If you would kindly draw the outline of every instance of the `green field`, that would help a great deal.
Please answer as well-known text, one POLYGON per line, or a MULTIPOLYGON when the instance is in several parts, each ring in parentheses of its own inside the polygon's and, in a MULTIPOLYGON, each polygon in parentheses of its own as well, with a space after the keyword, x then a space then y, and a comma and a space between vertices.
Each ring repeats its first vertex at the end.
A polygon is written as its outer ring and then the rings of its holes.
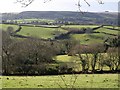
POLYGON ((118 35, 119 31, 115 30, 110 30, 105 28, 101 28, 94 31, 97 32, 102 32, 110 34, 118 35))
MULTIPOLYGON (((81 44, 89 44, 98 43, 102 43, 106 38, 111 37, 115 37, 111 35, 108 35, 111 34, 118 35, 119 31, 115 30, 112 30, 104 28, 100 28, 94 31, 97 32, 101 32, 99 33, 83 34, 71 34, 70 37, 73 38, 74 38, 80 41, 81 44), (104 34, 105 33, 106 33, 108 34, 104 34)), ((35 37, 47 39, 49 38, 53 38, 57 35, 60 35, 62 33, 66 33, 67 31, 68 30, 64 30, 60 28, 50 28, 40 27, 36 27, 22 26, 22 30, 21 31, 16 34, 18 34, 26 36, 30 36, 35 37)), ((84 27, 85 28, 90 27, 88 28, 93 28, 98 26, 96 25, 65 25, 61 27, 77 28, 79 28, 79 29, 84 27)), ((0 24, 0 27, 1 25, 3 30, 7 30, 8 27, 13 27, 14 31, 15 30, 19 27, 16 25, 4 24, 0 24)), ((111 27, 113 26, 108 26, 110 28, 111 27)), ((108 27, 106 26, 104 26, 104 27, 108 27)))
POLYGON ((61 88, 59 87, 66 88, 71 88, 72 86, 73 85, 74 88, 118 88, 118 74, 78 74, 80 75, 76 74, 78 75, 65 75, 49 76, 2 76, 0 79, 2 78, 2 87, 5 88, 61 88), (77 78, 75 83, 74 86, 73 83, 74 83, 75 79, 76 78, 77 78))
POLYGON ((14 30, 18 29, 18 26, 17 25, 5 24, 0 24, 0 28, 6 31, 8 27, 13 27, 13 31, 14 30))
MULTIPOLYGON (((34 37, 43 38, 45 39, 52 38, 56 35, 60 35, 59 34, 67 32, 66 30, 63 30, 59 28, 48 28, 40 27, 36 27, 22 26, 22 27, 21 31, 16 34, 18 34, 26 36, 30 36, 34 37)), ((0 27, 4 30, 6 31, 8 27, 13 27, 13 30, 17 30, 18 28, 18 26, 16 25, 2 24, 0 24, 0 27)))
POLYGON ((75 39, 80 41, 81 44, 90 44, 99 43, 103 43, 104 40, 109 37, 114 37, 112 35, 108 35, 101 33, 93 33, 89 34, 72 34, 71 37, 75 38, 75 39))
POLYGON ((22 26, 22 30, 19 32, 18 33, 18 34, 27 36, 31 36, 36 37, 48 39, 46 38, 53 38, 55 34, 59 33, 57 34, 68 32, 66 31, 61 29, 51 28, 38 27, 34 27, 22 26))
POLYGON ((61 27, 68 28, 75 28, 79 29, 84 28, 94 28, 99 26, 97 25, 65 25, 61 27))
POLYGON ((104 26, 105 28, 109 28, 114 29, 112 28, 116 29, 119 29, 120 27, 116 26, 112 27, 114 26, 104 26))

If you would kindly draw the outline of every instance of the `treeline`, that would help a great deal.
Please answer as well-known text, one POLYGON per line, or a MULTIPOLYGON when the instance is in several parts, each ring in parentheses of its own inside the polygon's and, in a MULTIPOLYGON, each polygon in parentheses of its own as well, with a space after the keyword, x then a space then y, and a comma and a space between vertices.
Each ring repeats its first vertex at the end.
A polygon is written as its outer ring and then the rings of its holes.
POLYGON ((72 39, 70 40, 49 41, 44 41, 40 39, 36 38, 21 39, 17 39, 10 36, 10 33, 6 31, 2 31, 2 36, 3 40, 2 45, 2 66, 3 75, 51 75, 55 74, 72 73, 78 73, 80 72, 85 73, 89 73, 91 70, 91 73, 95 73, 97 71, 104 71, 103 67, 108 66, 110 71, 119 71, 120 67, 120 57, 118 53, 118 39, 114 39, 106 40, 103 44, 85 45, 80 45, 78 41, 72 39), (83 69, 80 71, 76 71, 73 65, 75 63, 59 63, 57 62, 55 57, 58 55, 64 55, 66 54, 75 57, 74 60, 79 60, 80 62, 80 67, 83 69))

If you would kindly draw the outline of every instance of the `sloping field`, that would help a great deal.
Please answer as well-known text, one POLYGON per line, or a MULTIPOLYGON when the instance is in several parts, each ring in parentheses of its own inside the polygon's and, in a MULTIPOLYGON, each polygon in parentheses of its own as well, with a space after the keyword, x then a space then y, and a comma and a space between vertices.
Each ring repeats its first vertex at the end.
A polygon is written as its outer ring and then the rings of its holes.
MULTIPOLYGON (((94 31, 96 32, 100 32, 98 33, 94 33, 86 34, 88 33, 84 34, 71 34, 70 37, 73 38, 74 38, 80 41, 81 44, 87 44, 102 43, 106 38, 111 37, 115 37, 112 35, 118 35, 119 31, 117 30, 112 30, 104 28, 100 28, 94 31)), ((64 30, 60 28, 55 28, 37 27, 31 26, 33 27, 27 26, 22 26, 22 27, 21 31, 16 34, 18 34, 26 36, 30 36, 35 37, 47 39, 50 38, 54 38, 54 37, 59 35, 63 33, 66 33, 67 31, 68 30, 64 30)), ((80 29, 84 27, 85 28, 89 27, 92 28, 97 27, 97 25, 65 25, 61 27, 67 27, 75 29, 74 28, 80 29)), ((0 24, 1 27, 2 25, 2 29, 7 30, 8 27, 13 27, 14 30, 17 30, 18 26, 16 25, 4 24, 0 24)), ((107 27, 106 25, 105 27, 107 27)), ((109 25, 108 27, 110 27, 109 25)))
POLYGON ((30 36, 42 38, 46 39, 49 38, 53 38, 55 35, 67 32, 67 31, 61 29, 55 28, 51 28, 37 27, 32 27, 22 26, 22 30, 21 31, 16 34, 18 34, 26 36, 30 36))

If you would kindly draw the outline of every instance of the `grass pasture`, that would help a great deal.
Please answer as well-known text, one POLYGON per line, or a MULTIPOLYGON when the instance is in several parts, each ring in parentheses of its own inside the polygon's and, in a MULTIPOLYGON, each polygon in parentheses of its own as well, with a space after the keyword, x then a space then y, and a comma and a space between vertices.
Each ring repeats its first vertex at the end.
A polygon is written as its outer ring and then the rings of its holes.
MULTIPOLYGON (((115 30, 112 30, 104 28, 100 28, 94 31, 97 32, 101 32, 99 33, 83 34, 71 34, 70 37, 73 38, 74 38, 81 41, 79 42, 82 44, 92 44, 97 42, 98 43, 102 43, 104 39, 108 38, 109 37, 114 37, 111 35, 107 35, 110 34, 118 35, 119 31, 115 30), (109 33, 107 34, 103 34, 105 33, 109 33), (102 33, 103 31, 104 33, 102 33)), ((26 36, 31 36, 41 38, 47 39, 50 38, 54 38, 56 34, 57 35, 60 35, 62 33, 66 33, 67 31, 68 30, 64 30, 60 28, 48 28, 40 27, 36 27, 22 26, 22 30, 21 31, 16 34, 18 34, 26 36)), ((80 28, 78 29, 83 28, 88 28, 86 27, 93 28, 98 26, 96 25, 65 25, 61 27, 77 28, 80 28)), ((15 30, 19 27, 16 25, 4 24, 0 24, 1 27, 2 25, 2 29, 7 30, 7 29, 9 26, 13 27, 14 31, 15 30)), ((105 27, 107 27, 106 25, 105 27)), ((108 27, 110 27, 109 25, 108 27)))
MULTIPOLYGON (((40 27, 36 27, 22 26, 22 27, 21 31, 16 34, 18 34, 26 36, 31 36, 40 38, 49 39, 47 38, 52 38, 56 35, 58 35, 62 33, 66 33, 67 31, 60 28, 48 28, 40 27)), ((13 27, 13 30, 17 30, 18 28, 18 26, 16 25, 4 24, 0 24, 0 28, 6 31, 8 27, 13 27)))
POLYGON ((72 85, 74 81, 75 77, 77 78, 75 84, 72 86, 75 88, 118 88, 118 74, 78 74, 74 75, 65 75, 49 76, 2 76, 2 87, 5 88, 61 88, 59 87, 66 88, 71 88, 72 85))
POLYGON ((60 29, 59 28, 59 32, 58 29, 54 28, 50 28, 38 27, 32 27, 22 26, 22 30, 19 32, 18 33, 18 34, 26 36, 31 36, 41 38, 47 39, 48 38, 53 38, 54 36, 57 32, 58 31, 58 33, 64 33, 67 31, 60 29))
POLYGON ((0 24, 0 28, 6 31, 8 27, 13 27, 13 31, 14 30, 18 29, 18 26, 17 25, 5 24, 0 24))
POLYGON ((94 28, 98 26, 99 25, 65 25, 61 27, 68 28, 75 28, 79 29, 84 28, 94 28))
POLYGON ((100 28, 100 29, 95 30, 95 32, 101 32, 111 34, 118 35, 119 31, 115 30, 112 30, 104 28, 100 28))
POLYGON ((114 29, 112 28, 116 29, 119 29, 120 27, 116 26, 112 27, 114 26, 104 26, 105 28, 109 28, 114 29))
POLYGON ((109 37, 114 37, 112 35, 108 35, 101 33, 93 33, 89 34, 71 34, 71 37, 77 39, 75 40, 79 40, 81 44, 90 44, 99 43, 103 43, 104 40, 109 37))

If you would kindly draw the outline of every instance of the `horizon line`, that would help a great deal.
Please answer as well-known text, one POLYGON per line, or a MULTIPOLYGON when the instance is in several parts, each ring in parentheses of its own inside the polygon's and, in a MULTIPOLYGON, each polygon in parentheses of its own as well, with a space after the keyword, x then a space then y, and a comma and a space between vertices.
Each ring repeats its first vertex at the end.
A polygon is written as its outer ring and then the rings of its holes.
MULTIPOLYGON (((60 10, 62 11, 56 11, 58 10, 54 11, 50 10, 52 11, 36 11, 30 10, 32 11, 26 11, 14 12, 0 12, 1 14, 4 13, 16 13, 29 12, 82 12, 80 11, 64 11, 60 10)), ((86 12, 91 13, 118 13, 120 11, 111 11, 107 10, 109 11, 105 10, 107 11, 81 11, 84 13, 88 13, 86 12)))

